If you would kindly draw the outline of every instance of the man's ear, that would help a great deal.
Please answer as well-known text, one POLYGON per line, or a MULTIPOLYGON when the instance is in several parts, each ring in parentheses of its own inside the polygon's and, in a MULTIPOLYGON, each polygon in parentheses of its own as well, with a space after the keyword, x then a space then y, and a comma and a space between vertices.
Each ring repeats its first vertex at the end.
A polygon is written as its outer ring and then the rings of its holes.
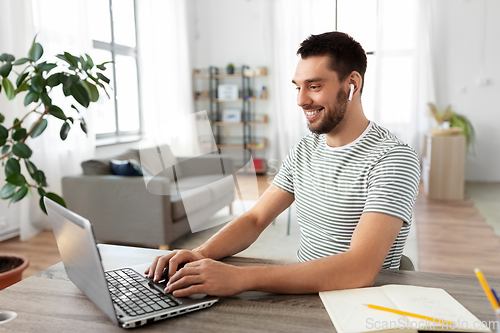
MULTIPOLYGON (((349 92, 351 89, 351 85, 353 85, 353 91, 352 95, 355 96, 361 89, 363 80, 361 76, 357 71, 354 71, 349 74, 347 81, 346 79, 348 86, 349 84, 349 92)), ((348 96, 351 96, 350 92, 348 96)), ((348 99, 352 101, 352 98, 348 99)))

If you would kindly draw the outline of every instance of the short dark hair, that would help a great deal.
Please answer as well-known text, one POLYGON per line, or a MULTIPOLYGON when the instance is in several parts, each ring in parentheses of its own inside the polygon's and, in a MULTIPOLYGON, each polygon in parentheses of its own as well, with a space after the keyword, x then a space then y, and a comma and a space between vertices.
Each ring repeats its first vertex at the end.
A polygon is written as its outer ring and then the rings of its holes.
POLYGON ((342 32, 334 31, 316 35, 311 35, 301 43, 297 53, 303 59, 313 56, 321 56, 328 55, 330 58, 330 69, 337 72, 340 81, 344 81, 352 71, 356 71, 362 76, 362 86, 360 91, 362 92, 364 84, 364 77, 367 66, 367 60, 366 53, 360 44, 347 34, 342 32))

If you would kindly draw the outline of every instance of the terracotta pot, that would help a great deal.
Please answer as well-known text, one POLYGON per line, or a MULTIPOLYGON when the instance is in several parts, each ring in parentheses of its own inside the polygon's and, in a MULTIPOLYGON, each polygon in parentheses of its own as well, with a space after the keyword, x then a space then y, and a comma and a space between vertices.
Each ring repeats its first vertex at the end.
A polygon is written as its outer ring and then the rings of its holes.
POLYGON ((0 254, 0 290, 1 290, 17 282, 21 281, 22 277, 22 272, 28 267, 29 263, 28 259, 24 256, 13 254, 0 254), (9 269, 2 273, 1 271, 5 269, 9 269))

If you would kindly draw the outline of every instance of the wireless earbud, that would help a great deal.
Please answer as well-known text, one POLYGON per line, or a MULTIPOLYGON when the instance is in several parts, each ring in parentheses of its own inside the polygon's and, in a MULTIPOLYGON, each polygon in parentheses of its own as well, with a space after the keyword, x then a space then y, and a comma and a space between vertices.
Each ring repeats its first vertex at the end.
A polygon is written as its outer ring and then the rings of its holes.
POLYGON ((350 91, 348 99, 348 101, 352 101, 352 99, 354 91, 354 84, 350 84, 350 91))

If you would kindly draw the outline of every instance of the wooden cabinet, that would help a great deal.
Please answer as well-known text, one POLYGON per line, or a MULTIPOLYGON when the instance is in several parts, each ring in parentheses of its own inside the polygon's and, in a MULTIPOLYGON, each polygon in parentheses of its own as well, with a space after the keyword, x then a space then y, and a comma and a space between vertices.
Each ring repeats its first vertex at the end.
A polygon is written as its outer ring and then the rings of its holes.
POLYGON ((426 135, 424 149, 423 168, 422 172, 425 194, 432 199, 461 200, 464 198, 465 172, 466 140, 465 135, 435 135, 431 133, 426 135))

